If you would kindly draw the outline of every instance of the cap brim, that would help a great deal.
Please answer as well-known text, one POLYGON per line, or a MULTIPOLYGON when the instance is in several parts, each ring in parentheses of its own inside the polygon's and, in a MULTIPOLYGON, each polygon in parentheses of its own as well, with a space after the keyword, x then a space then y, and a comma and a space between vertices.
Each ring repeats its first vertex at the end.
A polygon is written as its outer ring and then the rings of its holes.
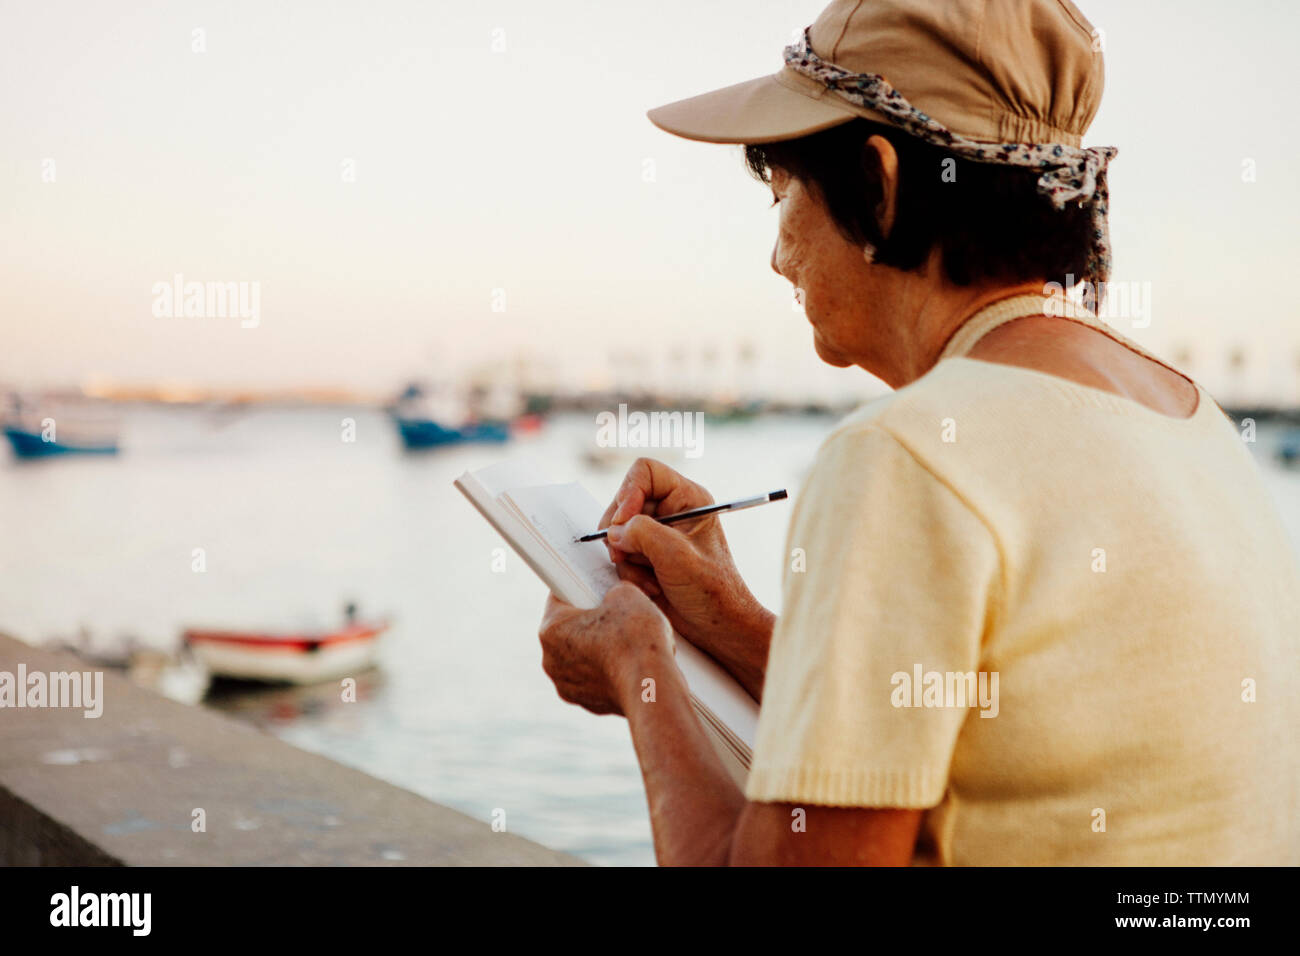
POLYGON ((846 123, 856 118, 884 119, 872 111, 854 106, 815 81, 788 69, 669 104, 648 111, 647 116, 658 127, 675 135, 702 142, 760 144, 796 138, 846 123))

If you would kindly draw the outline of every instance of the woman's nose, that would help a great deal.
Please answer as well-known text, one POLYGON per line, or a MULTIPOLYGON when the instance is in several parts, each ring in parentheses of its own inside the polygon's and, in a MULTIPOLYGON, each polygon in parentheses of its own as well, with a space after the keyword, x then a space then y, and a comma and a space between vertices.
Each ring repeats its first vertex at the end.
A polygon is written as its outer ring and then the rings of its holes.
POLYGON ((779 246, 779 240, 773 247, 770 262, 771 267, 778 275, 782 275, 778 267, 777 262, 777 253, 779 246))

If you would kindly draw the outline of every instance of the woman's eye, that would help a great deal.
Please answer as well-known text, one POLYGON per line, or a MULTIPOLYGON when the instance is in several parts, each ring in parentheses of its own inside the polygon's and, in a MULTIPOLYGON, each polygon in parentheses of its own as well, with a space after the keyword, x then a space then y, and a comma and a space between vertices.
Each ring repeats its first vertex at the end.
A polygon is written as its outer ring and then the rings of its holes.
POLYGON ((780 201, 780 197, 773 192, 773 201, 770 208, 776 206, 780 201))

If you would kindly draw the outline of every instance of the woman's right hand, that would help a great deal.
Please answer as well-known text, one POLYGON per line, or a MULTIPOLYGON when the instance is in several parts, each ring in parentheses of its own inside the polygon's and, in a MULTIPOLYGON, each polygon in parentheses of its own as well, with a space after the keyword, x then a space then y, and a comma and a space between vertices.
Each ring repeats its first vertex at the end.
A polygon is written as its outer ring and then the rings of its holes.
POLYGON ((653 518, 715 503, 708 491, 661 462, 642 457, 633 464, 598 527, 610 529, 605 543, 622 579, 636 584, 660 607, 678 633, 719 661, 758 700, 760 696, 774 616, 753 597, 736 567, 716 515, 666 526, 653 518))

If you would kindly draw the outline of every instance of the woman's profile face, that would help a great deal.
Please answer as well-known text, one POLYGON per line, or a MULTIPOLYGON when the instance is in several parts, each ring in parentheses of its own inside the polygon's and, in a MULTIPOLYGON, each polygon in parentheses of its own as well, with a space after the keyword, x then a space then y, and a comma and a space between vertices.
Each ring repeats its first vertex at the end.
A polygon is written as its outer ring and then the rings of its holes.
POLYGON ((863 363, 873 338, 870 327, 871 310, 867 308, 873 270, 860 247, 847 240, 836 227, 819 192, 780 169, 771 170, 771 185, 779 210, 778 233, 771 260, 772 269, 792 283, 801 296, 807 318, 813 328, 815 349, 822 360, 838 368, 863 363))

